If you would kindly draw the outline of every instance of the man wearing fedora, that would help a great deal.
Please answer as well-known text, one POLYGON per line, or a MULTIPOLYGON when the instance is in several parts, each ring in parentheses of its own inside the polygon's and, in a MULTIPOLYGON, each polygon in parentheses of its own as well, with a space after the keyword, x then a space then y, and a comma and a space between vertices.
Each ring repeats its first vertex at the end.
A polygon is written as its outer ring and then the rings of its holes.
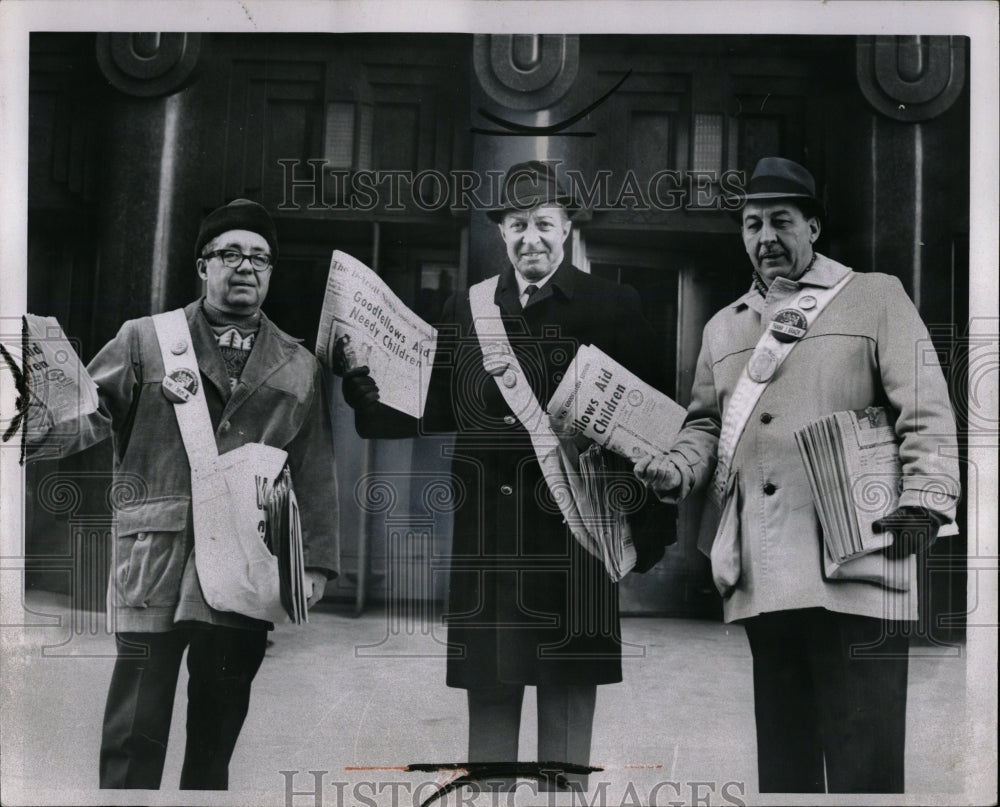
POLYGON ((256 442, 285 450, 300 510, 310 607, 321 599, 326 580, 339 572, 337 496, 331 427, 318 361, 297 341, 280 330, 261 312, 278 253, 276 228, 266 209, 253 201, 238 200, 215 210, 202 220, 195 248, 195 264, 206 293, 182 309, 187 331, 164 346, 159 328, 150 317, 125 322, 117 336, 101 349, 86 369, 98 387, 99 409, 91 415, 50 429, 37 439, 63 456, 111 437, 114 449, 116 485, 141 494, 123 498, 117 510, 108 606, 116 631, 117 655, 106 703, 99 766, 101 788, 154 789, 160 788, 180 664, 186 649, 189 674, 186 747, 180 781, 181 789, 215 790, 228 788, 228 766, 249 708, 251 684, 263 659, 271 622, 209 605, 195 561, 191 474, 187 444, 174 407, 196 406, 178 391, 178 380, 194 395, 201 386, 219 455, 256 442), (188 356, 192 348, 199 374, 164 372, 166 355, 188 356))
MULTIPOLYGON (((500 274, 455 295, 446 303, 424 416, 419 423, 378 403, 378 391, 365 366, 345 372, 344 399, 356 410, 356 427, 362 437, 397 437, 444 431, 457 432, 452 465, 456 504, 449 591, 447 684, 467 690, 469 722, 468 759, 472 762, 516 762, 524 686, 537 687, 538 762, 588 764, 597 685, 618 682, 622 678, 618 593, 602 564, 576 542, 552 496, 526 427, 504 394, 525 383, 544 408, 580 344, 594 344, 653 385, 662 386, 654 332, 642 314, 637 291, 579 271, 566 260, 564 251, 575 206, 548 164, 534 161, 513 166, 506 174, 502 204, 486 213, 496 223, 509 260, 500 274), (478 342, 475 294, 483 294, 492 306, 523 373, 523 378, 478 342)), ((672 535, 672 519, 659 518, 660 533, 638 542, 641 568, 651 567, 672 535)), ((586 786, 585 775, 543 780, 543 787, 586 786)))
POLYGON ((857 273, 814 250, 825 214, 809 170, 787 159, 772 157, 759 160, 743 197, 741 232, 752 269, 750 289, 706 324, 685 425, 669 453, 636 464, 636 473, 666 501, 677 501, 696 491, 706 491, 707 501, 700 546, 711 556, 713 577, 724 598, 725 621, 744 624, 752 653, 760 792, 903 792, 908 640, 904 623, 917 617, 916 558, 946 525, 951 530, 959 494, 954 422, 946 383, 924 325, 898 279, 881 273, 857 273), (830 568, 825 561, 821 531, 795 433, 813 421, 833 413, 881 406, 893 413, 902 469, 899 504, 872 528, 893 533, 894 541, 883 553, 863 557, 864 573, 830 568), (710 513, 723 512, 717 529, 710 513))

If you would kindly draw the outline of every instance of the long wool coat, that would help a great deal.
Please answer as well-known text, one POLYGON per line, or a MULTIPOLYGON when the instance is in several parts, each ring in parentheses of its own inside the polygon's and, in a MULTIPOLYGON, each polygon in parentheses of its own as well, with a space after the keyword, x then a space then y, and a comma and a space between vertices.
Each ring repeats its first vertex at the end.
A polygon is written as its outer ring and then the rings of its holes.
MULTIPOLYGON (((955 428, 947 387, 928 332, 898 279, 881 273, 857 273, 828 305, 779 368, 754 407, 731 465, 739 473, 742 577, 723 607, 727 622, 773 611, 814 607, 887 619, 916 619, 916 579, 907 592, 885 589, 874 583, 824 579, 821 561, 821 529, 794 433, 809 423, 834 412, 883 406, 895 412, 902 467, 901 505, 921 505, 953 519, 959 494, 955 428)), ((720 422, 741 372, 771 317, 813 288, 833 286, 849 269, 819 254, 812 268, 797 281, 774 282, 765 301, 754 289, 716 314, 706 325, 686 422, 670 456, 683 473, 682 496, 706 486, 714 470, 720 422)))
MULTIPOLYGON (((466 291, 447 302, 444 317, 450 324, 442 327, 422 429, 457 432, 452 471, 456 505, 447 616, 449 646, 447 684, 465 688, 488 686, 501 682, 535 685, 550 682, 600 684, 621 681, 621 647, 617 585, 611 582, 601 563, 581 548, 567 528, 558 507, 550 495, 526 432, 505 402, 494 378, 485 372, 466 291)), ((502 313, 509 340, 540 404, 545 406, 580 344, 594 344, 654 386, 662 386, 654 332, 642 315, 636 290, 588 275, 565 262, 522 312, 512 267, 499 277, 495 300, 502 313)), ((401 436, 408 432, 400 418, 382 408, 358 413, 357 424, 361 436, 401 436)), ((650 517, 669 535, 654 536, 665 543, 673 538, 671 517, 650 517)))

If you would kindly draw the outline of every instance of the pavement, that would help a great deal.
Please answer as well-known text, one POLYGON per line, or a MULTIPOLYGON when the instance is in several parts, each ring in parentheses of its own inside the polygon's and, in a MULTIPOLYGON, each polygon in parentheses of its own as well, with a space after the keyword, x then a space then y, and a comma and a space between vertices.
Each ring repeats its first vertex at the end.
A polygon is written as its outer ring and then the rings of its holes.
MULTIPOLYGON (((325 601, 311 612, 308 626, 278 626, 254 686, 250 713, 230 767, 231 791, 216 794, 177 791, 183 751, 186 673, 182 670, 161 791, 122 792, 97 790, 97 761, 102 713, 114 656, 114 642, 101 613, 73 613, 65 596, 30 591, 24 601, 23 625, 4 623, 3 722, 0 728, 3 804, 224 804, 287 807, 417 807, 454 774, 416 773, 400 769, 413 763, 459 763, 465 757, 465 692, 445 687, 444 631, 420 605, 389 613, 378 603, 355 619, 351 604, 325 601)), ((756 791, 755 748, 750 653, 743 630, 717 622, 668 618, 624 618, 624 682, 599 688, 591 760, 604 770, 592 775, 590 790, 582 795, 536 793, 531 780, 522 780, 513 794, 477 794, 464 787, 433 802, 444 807, 522 807, 526 805, 663 805, 816 804, 818 797, 761 797, 756 791)), ((911 648, 905 794, 880 803, 962 804, 968 738, 965 717, 966 663, 963 643, 947 646, 916 642, 911 648)), ((533 760, 536 728, 533 690, 528 687, 521 733, 521 760, 533 760)), ((831 797, 826 803, 875 804, 878 797, 831 797)))

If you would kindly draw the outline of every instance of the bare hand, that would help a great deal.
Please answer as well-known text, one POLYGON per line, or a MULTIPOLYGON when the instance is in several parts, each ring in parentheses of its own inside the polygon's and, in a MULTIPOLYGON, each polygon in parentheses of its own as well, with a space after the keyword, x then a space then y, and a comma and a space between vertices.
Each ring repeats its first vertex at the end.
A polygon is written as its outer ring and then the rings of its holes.
POLYGON ((327 578, 325 573, 317 570, 306 569, 305 572, 307 600, 307 608, 311 609, 316 604, 322 599, 324 595, 327 578))
POLYGON ((634 473, 637 479, 657 493, 662 494, 679 487, 682 482, 682 476, 675 463, 668 458, 667 454, 661 454, 655 457, 647 454, 635 462, 634 473))

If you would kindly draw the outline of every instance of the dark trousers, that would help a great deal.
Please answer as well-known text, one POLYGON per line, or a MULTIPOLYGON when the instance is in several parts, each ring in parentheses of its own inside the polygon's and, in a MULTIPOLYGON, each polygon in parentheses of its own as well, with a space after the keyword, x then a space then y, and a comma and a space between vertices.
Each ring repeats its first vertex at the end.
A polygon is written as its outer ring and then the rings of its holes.
POLYGON ((106 703, 100 759, 100 787, 118 789, 159 789, 161 780, 178 677, 183 651, 188 649, 187 664, 189 675, 185 756, 180 781, 180 789, 223 790, 228 788, 228 765, 248 711, 251 684, 264 657, 267 631, 205 626, 179 628, 163 633, 120 633, 115 636, 118 652, 106 703))
POLYGON ((908 666, 908 637, 892 629, 893 623, 866 617, 835 613, 816 608, 764 614, 744 621, 752 652, 759 780, 759 792, 902 793, 904 785, 905 714, 908 666))
MULTIPOLYGON (((563 685, 544 684, 537 686, 538 762, 558 762, 589 765, 593 720, 596 701, 596 685, 567 684, 563 685)), ((501 684, 494 687, 468 690, 469 724, 468 761, 473 762, 515 762, 518 758, 518 745, 524 685, 501 684)), ((570 774, 563 777, 570 787, 587 789, 587 775, 570 774)), ((515 782, 512 778, 497 779, 508 789, 515 782)), ((542 780, 540 789, 554 788, 555 782, 542 780)))

